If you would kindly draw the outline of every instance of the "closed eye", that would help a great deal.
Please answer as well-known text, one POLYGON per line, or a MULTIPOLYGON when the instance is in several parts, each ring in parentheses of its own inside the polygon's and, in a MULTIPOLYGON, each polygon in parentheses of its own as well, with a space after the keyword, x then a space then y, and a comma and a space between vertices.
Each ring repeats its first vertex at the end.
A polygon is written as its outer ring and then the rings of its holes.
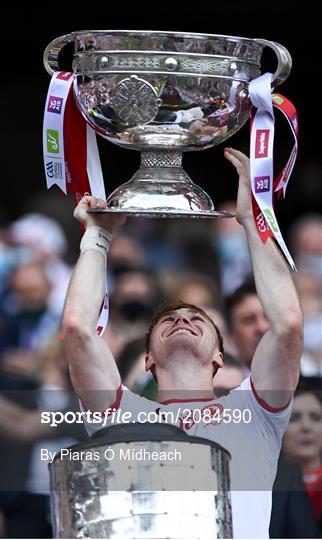
POLYGON ((191 321, 198 321, 205 322, 203 318, 199 316, 193 316, 191 319, 191 321))
POLYGON ((163 319, 162 320, 161 322, 163 323, 164 322, 171 322, 175 319, 173 318, 175 317, 169 316, 163 319))

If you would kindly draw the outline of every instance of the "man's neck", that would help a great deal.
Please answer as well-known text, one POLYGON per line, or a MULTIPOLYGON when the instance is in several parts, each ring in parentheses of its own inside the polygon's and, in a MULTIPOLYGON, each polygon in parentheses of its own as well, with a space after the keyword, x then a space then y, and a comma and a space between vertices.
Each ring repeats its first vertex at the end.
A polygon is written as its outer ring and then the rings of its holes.
POLYGON ((198 367, 186 365, 184 372, 180 369, 173 368, 171 371, 167 370, 165 371, 161 370, 157 372, 158 388, 157 400, 161 403, 167 401, 177 400, 198 401, 205 399, 211 399, 214 395, 212 374, 209 370, 209 365, 206 369, 202 369, 199 365, 198 367))

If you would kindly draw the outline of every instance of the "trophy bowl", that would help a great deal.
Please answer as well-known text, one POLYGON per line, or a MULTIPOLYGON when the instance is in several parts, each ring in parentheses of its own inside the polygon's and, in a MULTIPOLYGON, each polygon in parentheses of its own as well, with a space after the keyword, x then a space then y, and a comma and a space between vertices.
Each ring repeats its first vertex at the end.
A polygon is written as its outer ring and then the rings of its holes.
POLYGON ((288 77, 291 69, 290 53, 281 45, 273 41, 229 36, 177 32, 98 30, 94 31, 79 31, 57 38, 48 45, 44 54, 44 64, 50 74, 59 69, 59 53, 66 44, 74 42, 74 52, 72 69, 75 75, 74 96, 81 112, 86 120, 95 131, 113 143, 123 147, 141 152, 141 166, 131 179, 119 187, 107 198, 107 209, 92 209, 99 212, 111 211, 140 216, 157 217, 232 217, 228 213, 216 211, 210 196, 191 180, 182 167, 183 152, 202 150, 224 142, 241 128, 249 118, 251 105, 248 90, 248 83, 259 76, 263 49, 268 46, 276 53, 278 66, 272 78, 272 87, 279 85, 288 77))

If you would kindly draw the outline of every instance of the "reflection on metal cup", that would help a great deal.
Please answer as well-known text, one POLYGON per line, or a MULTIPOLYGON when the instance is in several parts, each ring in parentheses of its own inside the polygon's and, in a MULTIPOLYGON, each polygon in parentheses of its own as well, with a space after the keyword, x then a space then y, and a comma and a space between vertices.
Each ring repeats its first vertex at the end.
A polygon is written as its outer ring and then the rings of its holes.
POLYGON ((203 438, 188 436, 180 429, 170 424, 126 424, 109 427, 96 433, 89 441, 69 448, 69 456, 57 455, 50 466, 52 515, 55 538, 105 538, 118 540, 123 539, 145 538, 149 539, 226 538, 233 538, 230 496, 230 454, 218 444, 203 438))
POLYGON ((273 87, 282 83, 291 71, 291 58, 287 50, 281 45, 267 40, 215 35, 170 32, 101 30, 74 32, 56 39, 48 45, 44 55, 45 68, 50 73, 59 68, 59 52, 67 43, 74 42, 73 69, 75 76, 74 94, 82 114, 91 126, 110 141, 125 148, 141 151, 141 167, 130 180, 116 189, 107 199, 107 210, 97 209, 98 212, 108 211, 123 212, 129 215, 168 217, 230 217, 226 212, 217 212, 209 195, 192 181, 182 167, 183 152, 202 150, 224 142, 241 128, 249 118, 250 104, 248 93, 248 83, 259 76, 263 49, 267 46, 273 49, 277 56, 278 66, 272 80, 273 87))

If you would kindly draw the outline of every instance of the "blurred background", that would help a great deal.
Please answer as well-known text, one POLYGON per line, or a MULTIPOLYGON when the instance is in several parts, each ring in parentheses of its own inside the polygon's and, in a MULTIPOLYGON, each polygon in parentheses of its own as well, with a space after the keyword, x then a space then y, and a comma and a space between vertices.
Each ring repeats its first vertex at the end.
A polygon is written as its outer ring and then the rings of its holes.
MULTIPOLYGON (((262 2, 229 0, 225 2, 177 3, 136 2, 124 5, 101 3, 84 7, 65 4, 47 5, 37 9, 32 6, 7 6, 2 55, 5 66, 1 87, 3 195, 0 200, 1 273, 0 278, 0 382, 2 417, 0 440, 0 536, 14 538, 51 537, 48 466, 39 461, 39 448, 55 450, 86 438, 83 428, 49 431, 39 421, 40 410, 66 411, 79 409, 72 390, 59 332, 63 303, 71 273, 78 255, 81 232, 72 215, 74 202, 55 187, 47 191, 43 169, 42 146, 42 120, 49 79, 42 62, 43 50, 52 39, 72 31, 88 29, 128 29, 171 30, 265 38, 279 42, 288 48, 293 58, 293 68, 288 80, 277 90, 295 103, 299 116, 300 136, 298 157, 285 200, 279 200, 277 207, 278 221, 298 268, 294 277, 305 314, 305 348, 301 363, 301 379, 292 417, 286 436, 273 499, 272 537, 320 537, 322 529, 322 410, 320 393, 322 378, 322 163, 320 144, 321 45, 316 4, 308 1, 296 6, 291 2, 262 2)), ((151 398, 155 397, 154 381, 144 370, 144 333, 154 310, 161 301, 178 299, 199 305, 213 316, 224 337, 227 364, 214 379, 214 388, 234 388, 249 372, 254 348, 269 326, 254 289, 248 252, 243 230, 235 220, 159 220, 131 219, 113 240, 109 256, 110 321, 104 336, 117 360, 124 383, 134 391, 151 398)), ((190 153, 184 157, 184 167, 193 180, 209 193, 217 207, 233 211, 237 188, 237 174, 223 156, 223 145, 206 151, 190 153)), ((122 149, 102 139, 98 141, 107 194, 130 178, 139 166, 139 153, 122 149)), ((284 120, 276 113, 275 161, 276 173, 284 163, 294 143, 284 120)), ((249 124, 229 140, 229 145, 249 153, 249 124)), ((264 51, 262 71, 275 71, 275 61, 270 51, 264 51)), ((66 70, 70 68, 71 50, 63 56, 66 70)))

